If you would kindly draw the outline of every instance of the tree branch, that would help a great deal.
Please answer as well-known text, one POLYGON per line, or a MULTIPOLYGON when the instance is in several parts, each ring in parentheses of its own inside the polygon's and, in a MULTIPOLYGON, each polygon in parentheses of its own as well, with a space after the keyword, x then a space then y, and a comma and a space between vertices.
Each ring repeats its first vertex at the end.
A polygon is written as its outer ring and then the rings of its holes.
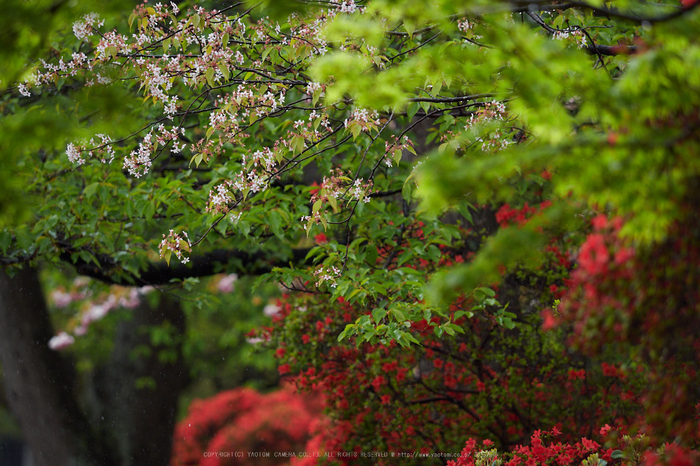
POLYGON ((176 280, 209 276, 229 270, 242 275, 260 275, 270 272, 273 268, 287 266, 290 262, 297 265, 302 265, 306 263, 306 256, 310 249, 292 249, 292 257, 288 259, 273 257, 268 253, 261 251, 251 252, 232 249, 228 250, 221 249, 191 257, 189 264, 180 264, 170 266, 163 261, 149 263, 147 267, 136 274, 126 270, 107 256, 97 257, 100 266, 80 258, 74 263, 71 259, 71 253, 76 251, 69 249, 64 249, 60 256, 62 260, 74 266, 78 273, 111 284, 130 286, 164 285, 176 280))
POLYGON ((638 50, 637 46, 621 45, 612 46, 608 45, 602 45, 594 44, 592 45, 587 45, 584 49, 590 54, 595 54, 607 56, 622 55, 631 55, 636 54, 638 50))
POLYGON ((680 8, 672 12, 657 16, 648 16, 646 17, 622 12, 614 8, 610 8, 599 7, 585 3, 585 2, 572 1, 567 3, 576 7, 590 9, 597 13, 611 17, 628 20, 642 24, 645 23, 650 23, 650 24, 668 21, 681 16, 689 12, 699 5, 696 3, 686 8, 680 8))

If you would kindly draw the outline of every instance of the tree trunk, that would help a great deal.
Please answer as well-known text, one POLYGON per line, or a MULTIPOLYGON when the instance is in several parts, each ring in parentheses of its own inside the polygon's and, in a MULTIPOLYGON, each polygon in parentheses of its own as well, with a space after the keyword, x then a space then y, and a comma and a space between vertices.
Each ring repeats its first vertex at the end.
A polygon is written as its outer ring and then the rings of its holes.
POLYGON ((110 362, 96 370, 87 385, 87 395, 78 392, 73 365, 65 356, 48 348, 48 342, 54 334, 36 270, 26 267, 10 278, 4 269, 0 269, 0 353, 9 405, 20 426, 37 466, 79 466, 86 465, 115 466, 166 466, 169 461, 178 397, 187 380, 187 371, 183 364, 179 340, 184 332, 185 320, 178 303, 161 295, 159 307, 151 308, 145 301, 133 311, 133 319, 120 324, 110 362), (159 324, 170 322, 177 343, 154 348, 145 328, 159 324), (138 347, 148 350, 136 356, 138 347), (163 358, 161 350, 167 350, 169 358, 163 358), (84 402, 79 404, 81 394, 84 402), (85 406, 86 412, 78 406, 85 406))
POLYGON ((91 403, 94 423, 99 426, 102 438, 106 439, 117 455, 121 466, 168 466, 170 457, 173 430, 175 425, 178 397, 188 378, 188 372, 182 361, 180 344, 177 340, 184 332, 185 324, 184 315, 178 304, 165 295, 161 295, 159 305, 153 309, 144 301, 134 311, 133 319, 121 323, 116 334, 113 353, 107 365, 96 370, 91 385, 91 403), (168 321, 177 341, 154 347, 147 329, 152 326, 158 326, 168 321))
POLYGON ((25 440, 32 451, 36 466, 59 466, 73 464, 77 458, 76 425, 81 419, 73 394, 73 373, 67 361, 47 346, 53 334, 36 269, 25 267, 10 278, 4 269, 0 270, 0 358, 3 368, 8 403, 22 430, 25 440))

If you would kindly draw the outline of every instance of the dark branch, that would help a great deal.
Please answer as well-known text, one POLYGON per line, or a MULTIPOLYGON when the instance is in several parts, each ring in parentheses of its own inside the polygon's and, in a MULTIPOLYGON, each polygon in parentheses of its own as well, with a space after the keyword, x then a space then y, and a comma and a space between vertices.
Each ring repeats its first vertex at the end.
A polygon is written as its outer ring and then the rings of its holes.
POLYGON ((594 11, 597 15, 617 18, 632 21, 640 24, 647 23, 652 24, 672 20, 685 14, 697 7, 700 3, 696 3, 686 8, 678 8, 671 12, 656 16, 642 16, 624 12, 615 8, 608 8, 591 5, 585 2, 573 1, 555 5, 538 5, 537 2, 529 1, 509 10, 514 12, 529 13, 527 12, 559 11, 567 10, 573 8, 588 9, 594 11))
POLYGON ((483 93, 474 95, 453 97, 435 98, 426 98, 422 97, 412 98, 408 99, 409 102, 423 102, 446 103, 459 102, 479 99, 484 98, 493 97, 498 94, 492 93, 483 93))
POLYGON ((679 8, 675 11, 657 16, 641 16, 623 12, 614 8, 607 8, 590 5, 584 2, 573 1, 568 3, 568 4, 576 7, 590 9, 596 13, 615 18, 628 20, 642 24, 645 23, 650 23, 650 24, 663 22, 671 20, 681 16, 689 12, 699 5, 696 3, 686 8, 679 8))
POLYGON ((591 43, 584 47, 589 54, 595 54, 602 58, 603 55, 609 56, 616 55, 631 55, 637 52, 637 46, 619 45, 614 46, 606 45, 600 45, 593 43, 587 32, 585 27, 574 27, 563 30, 557 29, 550 26, 537 14, 531 11, 524 12, 536 23, 550 34, 554 34, 564 32, 579 31, 583 32, 591 43))
POLYGON ((588 45, 585 47, 586 51, 590 54, 595 54, 607 56, 622 55, 631 55, 636 54, 638 49, 637 46, 619 45, 614 46, 606 45, 588 45))
POLYGON ((98 257, 99 265, 79 259, 74 263, 71 259, 71 251, 65 250, 60 254, 61 259, 73 265, 78 273, 100 280, 106 283, 127 286, 165 285, 174 281, 209 276, 226 271, 233 272, 243 275, 260 275, 270 272, 273 268, 287 266, 290 262, 296 265, 302 265, 306 263, 306 256, 310 249, 292 249, 292 257, 287 259, 272 256, 269 252, 260 251, 252 252, 236 250, 225 250, 221 249, 197 256, 191 256, 189 264, 173 264, 169 266, 164 262, 151 263, 137 275, 125 270, 108 257, 98 257))

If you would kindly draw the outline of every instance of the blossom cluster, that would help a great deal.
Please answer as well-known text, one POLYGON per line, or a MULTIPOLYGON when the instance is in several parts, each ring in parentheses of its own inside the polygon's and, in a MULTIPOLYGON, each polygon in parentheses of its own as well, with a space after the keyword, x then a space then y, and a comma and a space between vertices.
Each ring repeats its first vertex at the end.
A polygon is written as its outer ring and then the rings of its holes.
POLYGON ((55 64, 40 60, 43 70, 36 70, 28 76, 23 86, 26 92, 24 95, 30 94, 25 85, 33 86, 48 85, 57 82, 60 77, 70 77, 77 76, 79 72, 83 69, 93 70, 93 64, 83 52, 72 52, 70 59, 63 57, 59 58, 58 64, 55 64))
POLYGON ((392 167, 394 163, 399 164, 404 150, 407 150, 415 154, 415 150, 413 148, 413 142, 409 139, 407 135, 404 135, 400 141, 394 136, 392 136, 392 141, 385 141, 385 155, 383 161, 388 167, 392 167))
POLYGON ((300 218, 304 229, 309 235, 311 225, 322 223, 327 228, 327 220, 324 218, 329 205, 334 212, 339 211, 343 203, 356 202, 360 202, 366 203, 370 202, 370 194, 373 184, 371 180, 366 181, 362 178, 358 178, 353 181, 349 176, 345 176, 341 168, 332 169, 330 177, 324 176, 321 185, 313 190, 310 200, 312 204, 312 210, 311 215, 305 215, 300 218))
POLYGON ((503 121, 507 111, 505 104, 496 100, 489 102, 485 102, 481 108, 475 112, 471 114, 464 128, 466 130, 477 124, 495 120, 499 121, 503 121))
POLYGON ((152 164, 151 155, 155 150, 151 131, 145 136, 136 149, 135 149, 124 159, 123 166, 131 175, 138 178, 148 173, 152 164))
POLYGON ((83 157, 83 153, 87 153, 88 157, 99 156, 102 163, 111 163, 114 159, 115 155, 115 151, 112 145, 112 139, 109 135, 101 134, 95 135, 101 140, 101 144, 96 143, 94 138, 90 139, 89 143, 85 143, 76 145, 75 143, 68 143, 66 150, 66 154, 70 162, 79 165, 84 164, 86 160, 83 157), (88 148, 88 144, 92 147, 93 148, 88 148), (109 157, 108 160, 105 156, 109 157))
POLYGON ((352 131, 354 128, 358 128, 356 131, 370 132, 371 130, 375 129, 379 126, 378 113, 374 110, 369 110, 361 108, 358 108, 353 110, 349 118, 344 120, 344 126, 352 131))
POLYGON ((95 33, 96 28, 102 27, 104 24, 104 20, 101 19, 98 14, 94 13, 89 13, 84 16, 81 21, 76 21, 73 25, 73 30, 74 34, 78 39, 83 40, 89 37, 95 33))
POLYGON ((222 275, 218 282, 216 286, 217 290, 223 293, 231 293, 234 289, 234 284, 238 279, 238 275, 234 273, 230 273, 232 274, 222 275))
POLYGON ((362 11, 362 7, 356 5, 355 0, 331 0, 330 3, 331 5, 335 5, 340 12, 345 13, 351 14, 357 11, 362 11))
POLYGON ((192 245, 186 232, 182 231, 182 236, 171 229, 167 236, 164 234, 161 242, 159 246, 160 253, 160 257, 169 262, 170 255, 174 253, 179 260, 184 264, 189 262, 189 257, 185 256, 185 253, 190 253, 192 245))
POLYGON ((177 112, 177 102, 179 99, 177 95, 171 95, 167 92, 172 89, 173 83, 172 76, 178 72, 181 66, 179 58, 176 56, 164 62, 159 63, 154 61, 148 62, 143 59, 135 61, 141 67, 141 82, 146 91, 146 97, 151 97, 154 101, 161 101, 164 107, 164 114, 171 120, 177 112))
POLYGON ((583 48, 587 46, 587 38, 585 34, 582 30, 578 29, 568 29, 564 30, 556 30, 552 35, 553 40, 566 40, 570 38, 578 38, 578 43, 577 41, 578 48, 583 48))
POLYGON ((209 201, 206 208, 206 212, 218 214, 223 213, 227 213, 230 209, 229 205, 235 201, 230 191, 234 183, 230 180, 226 180, 211 189, 209 193, 209 201))
POLYGON ((318 56, 322 56, 326 54, 328 50, 327 44, 322 31, 328 20, 334 17, 340 12, 340 8, 328 8, 325 13, 320 13, 312 22, 304 22, 295 14, 290 15, 289 22, 291 27, 288 34, 280 34, 279 30, 275 29, 276 33, 282 36, 281 41, 284 46, 288 45, 298 50, 302 49, 307 53, 309 59, 318 56), (303 48, 310 46, 310 49, 303 48))
POLYGON ((58 351, 62 350, 72 345, 75 341, 74 337, 70 335, 65 331, 61 331, 58 335, 53 336, 49 341, 48 345, 50 349, 58 351))
POLYGON ((318 287, 324 282, 328 282, 333 289, 337 286, 337 279, 341 273, 340 269, 334 266, 328 267, 321 267, 313 272, 313 274, 316 279, 315 285, 318 287))
POLYGON ((269 147, 265 147, 260 150, 256 150, 249 158, 246 153, 243 156, 243 165, 249 168, 253 167, 257 168, 259 166, 268 173, 271 173, 275 167, 277 163, 275 155, 269 147))
MULTIPOLYGON (((464 126, 465 131, 473 129, 479 125, 490 122, 502 122, 506 120, 507 114, 507 110, 504 102, 494 101, 478 104, 482 106, 476 111, 471 113, 464 126)), ((475 137, 475 140, 480 143, 480 147, 484 151, 490 152, 502 150, 514 143, 512 136, 507 134, 503 134, 501 129, 497 130, 487 130, 482 134, 475 137)), ((448 130, 447 134, 452 134, 448 130)), ((446 135, 442 137, 446 139, 446 135)))
POLYGON ((21 95, 25 97, 29 97, 31 96, 31 92, 28 89, 26 85, 27 84, 21 83, 18 86, 18 90, 21 95))
MULTIPOLYGON (((148 173, 152 164, 151 155, 159 145, 163 147, 172 142, 171 152, 178 153, 185 149, 186 145, 179 140, 180 136, 185 134, 184 128, 178 127, 168 128, 161 124, 156 128, 152 128, 135 149, 124 159, 123 166, 132 176, 140 177, 148 173)), ((101 134, 95 135, 101 140, 98 144, 93 137, 89 142, 75 143, 68 143, 66 150, 66 154, 70 162, 79 165, 85 164, 86 160, 82 155, 86 154, 90 157, 99 156, 102 163, 111 163, 116 155, 113 139, 109 135, 101 134)))
POLYGON ((318 92, 320 96, 324 96, 324 88, 325 86, 321 83, 313 82, 309 82, 306 87, 306 91, 308 95, 313 95, 317 93, 318 92))
MULTIPOLYGON (((193 150, 198 153, 198 161, 209 161, 212 155, 223 150, 225 144, 231 144, 235 146, 245 146, 245 140, 249 135, 241 127, 243 121, 250 121, 263 118, 277 110, 279 106, 284 104, 286 91, 282 87, 277 96, 270 91, 263 93, 256 93, 254 87, 250 86, 239 85, 236 90, 218 97, 216 101, 216 109, 209 114, 209 128, 206 139, 201 139, 194 145, 193 150)), ((262 149, 266 157, 264 161, 265 169, 270 172, 277 163, 271 152, 281 145, 286 145, 287 139, 275 143, 275 149, 262 149)), ((245 151, 243 155, 245 169, 251 169, 251 163, 257 167, 261 157, 257 150, 251 158, 247 158, 245 151)), ((258 173, 252 177, 262 178, 262 174, 258 173)))
POLYGON ((470 22, 467 18, 463 18, 458 20, 457 25, 459 30, 463 33, 465 33, 473 28, 473 22, 470 22))
POLYGON ((495 131, 494 133, 488 136, 484 137, 475 137, 476 140, 481 143, 481 147, 483 151, 488 152, 492 152, 501 150, 505 149, 509 146, 514 143, 512 139, 507 136, 502 135, 500 131, 495 131))
POLYGON ((265 147, 250 154, 242 154, 243 169, 235 174, 232 179, 227 179, 215 186, 210 191, 206 212, 227 213, 231 210, 233 204, 242 201, 248 193, 257 193, 267 189, 271 180, 276 176, 277 160, 273 150, 279 150, 265 147), (234 194, 235 190, 241 193, 237 198, 234 194))
POLYGON ((79 277, 74 280, 72 290, 68 292, 58 289, 54 290, 50 295, 51 300, 56 307, 64 307, 74 302, 81 302, 80 318, 78 324, 68 331, 63 330, 49 340, 48 346, 54 350, 61 350, 70 346, 75 342, 75 338, 86 334, 91 324, 104 318, 110 311, 119 308, 133 309, 141 303, 142 296, 152 291, 153 287, 148 286, 140 287, 128 287, 112 286, 106 295, 93 296, 88 287, 90 279, 79 277))
POLYGON ((319 189, 314 192, 310 199, 312 203, 319 201, 323 203, 330 202, 330 198, 341 200, 347 198, 359 201, 360 200, 366 203, 369 202, 368 194, 371 190, 372 182, 370 181, 365 182, 362 178, 358 178, 353 181, 349 177, 345 175, 341 169, 338 168, 333 171, 329 177, 324 176, 322 183, 319 189))
POLYGON ((141 288, 129 288, 126 295, 119 296, 110 293, 105 301, 98 303, 92 303, 82 314, 80 325, 74 329, 73 333, 79 337, 87 333, 87 328, 92 322, 100 320, 112 310, 118 308, 123 308, 132 309, 139 305, 141 301, 140 296, 151 291, 153 287, 145 287, 141 288))

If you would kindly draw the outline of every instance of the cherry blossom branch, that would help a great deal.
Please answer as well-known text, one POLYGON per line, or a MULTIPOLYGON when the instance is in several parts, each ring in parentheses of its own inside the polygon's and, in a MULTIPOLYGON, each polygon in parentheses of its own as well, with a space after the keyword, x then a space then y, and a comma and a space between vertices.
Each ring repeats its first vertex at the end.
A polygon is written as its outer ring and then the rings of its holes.
MULTIPOLYGON (((393 111, 386 120, 375 136, 370 136, 370 142, 368 146, 365 150, 363 154, 362 158, 358 166, 354 179, 358 178, 367 154, 369 150, 377 139, 378 139, 381 134, 393 119, 394 115, 393 111)), ((372 174, 374 174, 374 170, 372 174)), ((372 179, 372 177, 369 178, 372 179)))

